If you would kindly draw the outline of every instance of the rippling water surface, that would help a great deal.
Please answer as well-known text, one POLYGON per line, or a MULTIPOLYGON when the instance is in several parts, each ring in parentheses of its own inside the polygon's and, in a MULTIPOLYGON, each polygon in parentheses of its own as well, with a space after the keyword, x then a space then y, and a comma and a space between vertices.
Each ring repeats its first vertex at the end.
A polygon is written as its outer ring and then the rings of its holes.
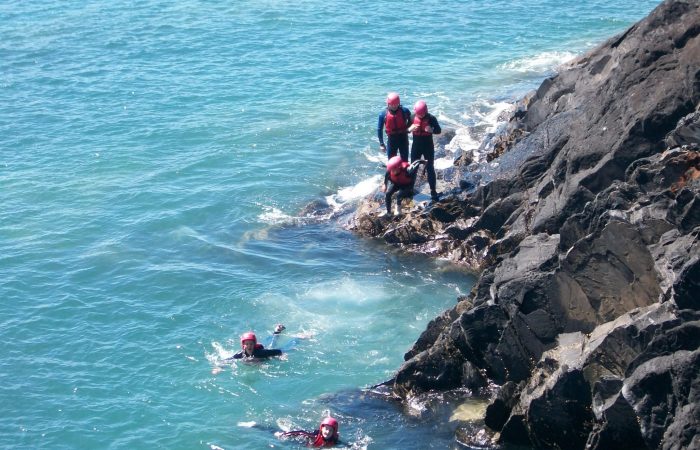
POLYGON ((457 448, 453 431, 467 415, 454 414, 454 404, 438 396, 407 409, 361 390, 390 378, 427 322, 470 290, 474 278, 447 264, 402 254, 344 231, 334 220, 305 220, 297 215, 309 202, 325 197, 341 209, 378 185, 380 160, 375 137, 376 118, 387 90, 399 90, 406 106, 423 97, 444 126, 493 125, 498 108, 538 85, 557 65, 622 30, 651 11, 657 0, 581 1, 574 6, 552 0, 391 2, 279 1, 6 1, 0 4, 0 337, 3 343, 0 361, 0 448, 128 448, 294 448, 271 435, 279 427, 314 428, 327 411, 340 418, 343 440, 355 448, 457 448), (238 335, 252 329, 264 339, 277 321, 289 327, 279 344, 290 350, 286 359, 251 365, 218 365, 239 346, 238 335))

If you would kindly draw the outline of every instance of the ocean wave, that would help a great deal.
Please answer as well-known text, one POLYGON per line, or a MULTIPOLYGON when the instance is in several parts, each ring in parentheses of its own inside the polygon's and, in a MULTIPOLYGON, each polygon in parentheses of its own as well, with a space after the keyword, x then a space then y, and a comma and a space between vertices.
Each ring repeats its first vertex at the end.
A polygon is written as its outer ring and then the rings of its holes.
POLYGON ((369 178, 364 179, 354 185, 341 188, 337 193, 327 196, 326 199, 328 205, 336 211, 341 209, 349 203, 356 202, 366 197, 375 191, 380 186, 382 177, 379 175, 375 175, 369 178))

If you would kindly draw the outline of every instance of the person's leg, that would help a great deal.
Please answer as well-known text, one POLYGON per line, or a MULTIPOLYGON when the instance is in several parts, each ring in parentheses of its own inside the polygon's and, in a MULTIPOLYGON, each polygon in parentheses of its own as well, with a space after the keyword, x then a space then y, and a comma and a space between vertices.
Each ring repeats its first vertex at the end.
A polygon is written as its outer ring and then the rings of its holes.
POLYGON ((387 143, 386 147, 387 153, 387 160, 388 160, 397 155, 399 148, 399 142, 397 139, 397 135, 387 135, 387 143))
POLYGON ((411 199, 413 196, 413 185, 408 185, 410 186, 405 186, 399 189, 399 191, 396 196, 396 200, 398 212, 400 215, 402 211, 402 203, 405 198, 411 199))
POLYGON ((402 160, 408 162, 409 150, 409 143, 407 134, 401 134, 397 136, 398 140, 399 152, 402 160))
POLYGON ((389 139, 386 146, 387 156, 387 161, 397 154, 396 150, 392 148, 391 142, 389 139))
POLYGON ((436 174, 434 166, 434 148, 431 144, 423 153, 426 158, 426 165, 425 169, 427 173, 428 182, 430 187, 431 194, 432 200, 438 200, 438 195, 436 189, 436 174))
POLYGON ((385 197, 385 205, 387 210, 387 214, 390 215, 392 214, 391 209, 391 201, 394 194, 398 189, 396 185, 394 183, 390 182, 388 184, 388 188, 385 197))
POLYGON ((417 141, 414 136, 414 138, 413 142, 411 146, 410 157, 410 163, 412 163, 417 160, 420 159, 421 155, 420 151, 420 147, 417 141))

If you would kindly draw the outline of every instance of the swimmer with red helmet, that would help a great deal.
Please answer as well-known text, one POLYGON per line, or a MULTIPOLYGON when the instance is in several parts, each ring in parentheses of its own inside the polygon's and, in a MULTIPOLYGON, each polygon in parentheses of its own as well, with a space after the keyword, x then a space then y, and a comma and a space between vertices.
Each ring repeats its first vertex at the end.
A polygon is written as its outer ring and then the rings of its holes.
POLYGON ((285 432, 280 434, 281 437, 301 437, 307 439, 307 446, 316 448, 323 447, 332 447, 340 444, 339 439, 339 434, 338 430, 339 426, 338 421, 334 418, 329 416, 324 419, 319 426, 319 429, 312 432, 300 430, 285 432))
MULTIPOLYGON (((282 355, 282 350, 278 349, 266 349, 263 345, 258 343, 256 336, 253 332, 246 332, 240 338, 242 350, 226 360, 249 358, 257 358, 259 359, 282 355)), ((277 324, 273 333, 273 342, 275 337, 281 333, 285 328, 285 326, 281 324, 277 324)))
POLYGON ((391 206, 392 197, 398 190, 397 201, 397 214, 401 214, 401 203, 404 198, 411 198, 413 195, 413 190, 415 182, 417 169, 419 165, 425 163, 425 160, 419 159, 410 164, 402 159, 400 156, 394 156, 388 161, 382 192, 386 193, 385 199, 387 215, 392 215, 391 206))

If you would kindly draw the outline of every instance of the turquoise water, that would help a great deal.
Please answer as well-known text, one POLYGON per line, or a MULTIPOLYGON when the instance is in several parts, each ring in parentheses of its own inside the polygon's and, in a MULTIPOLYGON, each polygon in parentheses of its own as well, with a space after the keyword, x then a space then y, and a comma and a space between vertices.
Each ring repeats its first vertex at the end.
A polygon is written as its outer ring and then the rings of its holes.
POLYGON ((518 1, 330 2, 235 1, 22 2, 9 0, 0 4, 0 335, 3 345, 0 355, 0 447, 61 449, 124 448, 295 448, 296 444, 277 441, 270 431, 281 427, 314 428, 327 411, 340 418, 342 439, 356 448, 456 448, 453 422, 446 422, 440 397, 406 410, 400 406, 362 393, 361 389, 390 378, 428 321, 470 290, 474 278, 444 263, 405 255, 347 232, 335 219, 308 220, 297 215, 310 202, 324 197, 342 211, 379 184, 376 118, 388 90, 398 90, 407 106, 422 97, 445 126, 491 124, 500 105, 532 89, 559 64, 626 27, 649 12, 658 1, 582 1, 572 5, 549 0, 518 1), (289 345, 290 336, 304 335, 284 359, 253 365, 218 365, 239 346, 237 336, 251 328, 264 338, 277 321, 288 325, 281 345, 289 345))

